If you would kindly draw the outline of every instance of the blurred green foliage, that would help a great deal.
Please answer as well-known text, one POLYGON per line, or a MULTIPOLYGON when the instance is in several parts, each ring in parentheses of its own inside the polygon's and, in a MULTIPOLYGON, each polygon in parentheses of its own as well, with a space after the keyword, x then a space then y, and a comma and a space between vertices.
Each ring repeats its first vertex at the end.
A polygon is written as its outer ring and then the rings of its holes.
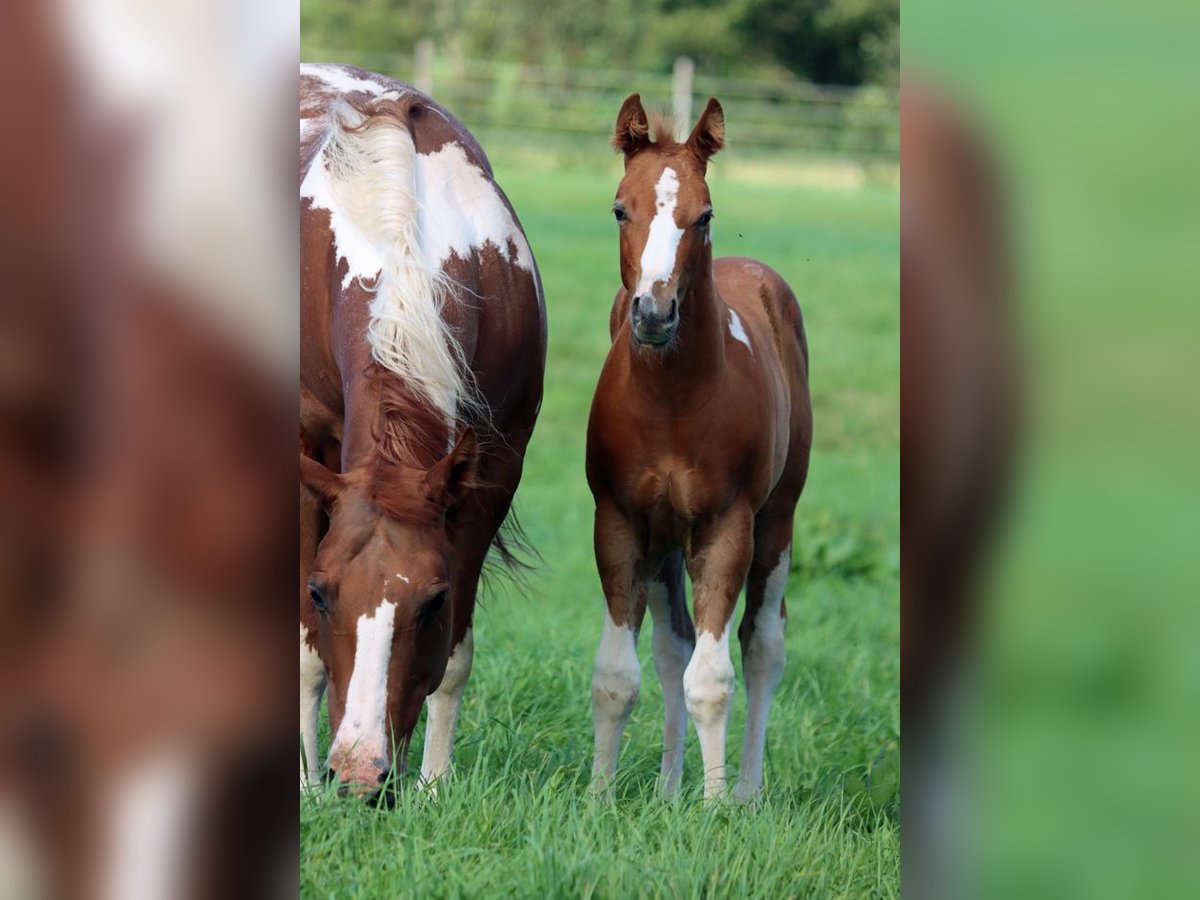
POLYGON ((678 55, 692 56, 701 72, 721 76, 774 76, 830 84, 896 84, 899 64, 899 0, 610 0, 604 4, 589 0, 509 0, 501 5, 492 0, 301 0, 302 35, 305 46, 408 54, 419 39, 432 38, 441 52, 468 58, 558 65, 629 68, 667 72, 678 55))

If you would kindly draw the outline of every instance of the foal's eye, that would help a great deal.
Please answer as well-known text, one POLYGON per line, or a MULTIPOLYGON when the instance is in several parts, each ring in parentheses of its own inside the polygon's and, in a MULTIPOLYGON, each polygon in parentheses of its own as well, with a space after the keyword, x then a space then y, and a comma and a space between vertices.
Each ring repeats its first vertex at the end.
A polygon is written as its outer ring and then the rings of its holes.
POLYGON ((310 580, 308 587, 309 595, 312 602, 317 611, 323 614, 329 612, 329 606, 328 597, 325 589, 319 584, 310 580))
POLYGON ((713 217, 713 211, 710 209, 703 212, 694 223, 696 228, 703 228, 709 225, 713 217))
POLYGON ((418 613, 418 617, 424 622, 428 622, 437 617, 444 607, 448 594, 448 590, 443 590, 438 593, 423 603, 418 613))
POLYGON ((628 220, 627 214, 623 208, 619 206, 614 206, 612 211, 617 222, 622 223, 628 220))

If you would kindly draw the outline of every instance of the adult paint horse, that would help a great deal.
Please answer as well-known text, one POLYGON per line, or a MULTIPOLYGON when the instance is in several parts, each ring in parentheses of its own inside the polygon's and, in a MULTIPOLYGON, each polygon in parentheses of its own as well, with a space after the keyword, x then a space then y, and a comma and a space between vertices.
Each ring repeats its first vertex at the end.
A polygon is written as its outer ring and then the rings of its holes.
POLYGON ((300 91, 301 209, 300 575, 301 729, 307 765, 301 780, 317 778, 317 715, 327 676, 332 744, 328 767, 356 793, 374 792, 390 770, 394 747, 399 769, 423 704, 429 709, 421 776, 426 783, 448 774, 456 716, 474 653, 471 625, 480 573, 491 544, 506 552, 498 531, 506 518, 541 401, 546 341, 545 311, 538 271, 523 231, 476 140, 447 111, 417 90, 382 76, 343 66, 302 66, 300 91))
POLYGON ((794 509, 806 481, 812 434, 806 339, 797 299, 778 273, 749 258, 711 258, 712 207, 705 176, 708 161, 725 143, 721 104, 712 98, 687 141, 677 144, 660 122, 654 136, 638 95, 633 94, 619 111, 613 143, 626 159, 613 210, 619 224, 622 289, 616 295, 609 325, 613 343, 599 379, 588 428, 587 476, 596 503, 595 548, 607 609, 592 685, 595 734, 594 781, 600 787, 612 783, 622 731, 638 695, 640 678, 636 641, 647 606, 654 620, 653 650, 666 706, 660 787, 673 794, 681 780, 688 713, 696 723, 704 762, 706 799, 718 798, 725 790, 725 740, 735 678, 729 651, 730 624, 742 586, 746 586, 746 611, 739 628, 748 698, 747 724, 736 798, 751 799, 761 789, 763 748, 769 707, 784 666, 785 587, 789 569, 794 509), (693 582, 695 625, 687 612, 683 574, 685 564, 693 582))

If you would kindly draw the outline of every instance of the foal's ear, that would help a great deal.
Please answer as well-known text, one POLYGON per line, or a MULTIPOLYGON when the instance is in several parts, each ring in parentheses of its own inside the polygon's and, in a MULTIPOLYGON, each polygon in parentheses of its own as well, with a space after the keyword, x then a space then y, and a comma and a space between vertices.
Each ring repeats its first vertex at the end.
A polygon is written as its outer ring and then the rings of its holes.
POLYGON ((343 478, 312 458, 302 453, 298 456, 300 461, 299 470, 301 483, 318 496, 325 505, 331 505, 337 498, 343 487, 343 478))
POLYGON ((723 148, 725 124, 723 110, 717 98, 710 98, 687 142, 687 146, 705 165, 710 157, 723 148))
POLYGON ((478 440, 472 428, 465 427, 451 451, 427 473, 426 480, 431 498, 439 499, 448 507, 452 507, 462 500, 468 491, 477 486, 478 458, 478 440))
POLYGON ((640 94, 634 92, 624 101, 617 118, 612 143, 614 148, 625 155, 626 163, 633 155, 650 145, 649 125, 646 113, 641 103, 640 94))

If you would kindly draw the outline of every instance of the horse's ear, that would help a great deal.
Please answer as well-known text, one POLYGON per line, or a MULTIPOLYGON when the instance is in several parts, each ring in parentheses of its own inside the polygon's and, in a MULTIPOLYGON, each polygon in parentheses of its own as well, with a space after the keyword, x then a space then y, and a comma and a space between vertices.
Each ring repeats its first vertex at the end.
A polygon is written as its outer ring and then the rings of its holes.
POLYGON ((702 163, 707 163, 708 159, 723 148, 725 126, 723 110, 717 98, 710 98, 705 109, 687 141, 687 145, 702 163))
POLYGON ((310 457, 302 453, 299 458, 300 462, 299 470, 301 483, 318 496, 325 505, 332 505, 341 491, 344 483, 342 477, 310 457))
POLYGON ((429 492, 431 497, 442 501, 446 507, 453 507, 462 499, 469 490, 477 486, 478 458, 478 441, 473 429, 468 426, 463 430, 451 451, 428 472, 426 479, 429 492))
POLYGON ((625 100, 617 117, 612 144, 616 150, 623 153, 627 163, 632 156, 649 146, 650 142, 649 125, 647 115, 641 103, 640 94, 634 93, 625 100))

